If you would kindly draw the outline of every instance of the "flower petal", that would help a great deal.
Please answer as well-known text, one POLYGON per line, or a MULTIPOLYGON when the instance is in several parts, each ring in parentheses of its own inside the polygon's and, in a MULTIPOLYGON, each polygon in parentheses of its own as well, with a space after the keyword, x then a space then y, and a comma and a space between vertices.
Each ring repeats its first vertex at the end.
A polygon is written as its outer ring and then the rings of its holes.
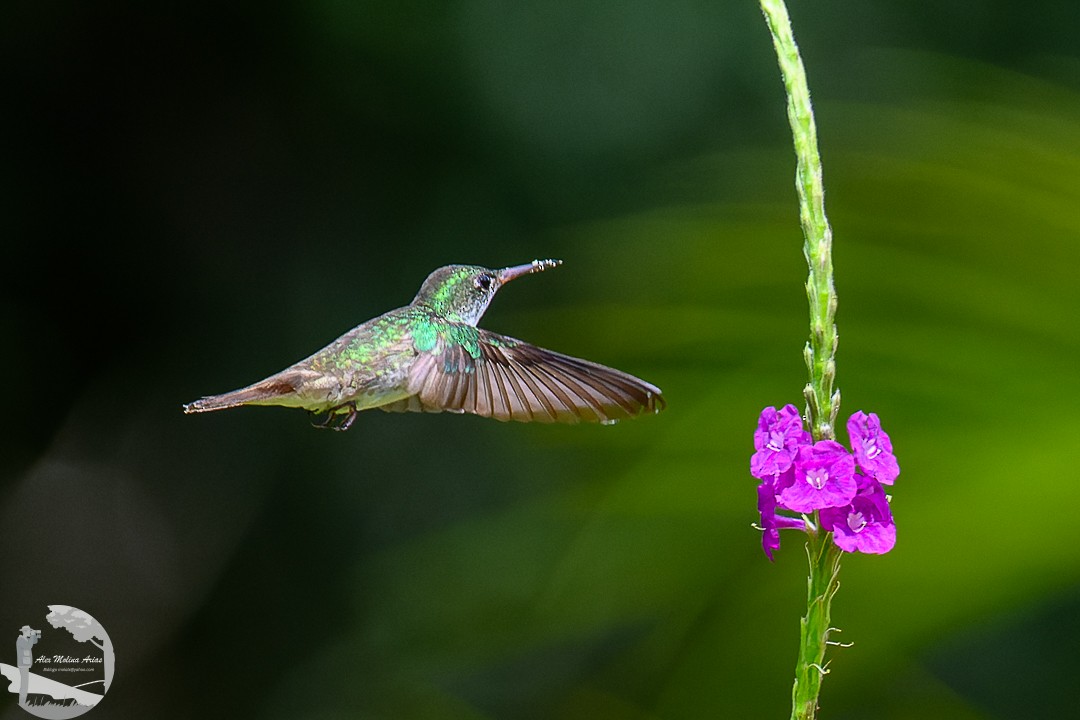
POLYGON ((773 480, 768 480, 758 486, 758 507, 761 519, 761 527, 763 531, 762 540, 763 549, 768 558, 773 562, 773 551, 779 548, 780 544, 779 529, 805 529, 805 522, 800 518, 793 518, 776 514, 776 503, 775 488, 773 480))
POLYGON ((848 506, 822 509, 819 516, 823 529, 832 532, 834 542, 845 552, 861 552, 869 554, 882 554, 892 550, 896 541, 896 529, 885 493, 878 482, 871 478, 848 506))
POLYGON ((807 513, 825 508, 846 506, 856 496, 858 489, 854 471, 855 467, 854 458, 838 442, 823 439, 811 446, 800 446, 794 465, 794 483, 778 492, 780 506, 796 512, 807 513))
POLYGON ((886 484, 893 484, 900 471, 888 434, 882 430, 878 416, 874 413, 867 414, 860 410, 850 417, 847 424, 850 441, 858 464, 866 472, 872 475, 880 482, 886 484))
POLYGON ((803 428, 802 419, 797 408, 793 405, 789 404, 778 411, 772 406, 765 408, 760 414, 757 429, 754 434, 755 452, 751 459, 751 474, 761 480, 783 473, 791 466, 798 448, 802 444, 809 444, 809 435, 803 428))

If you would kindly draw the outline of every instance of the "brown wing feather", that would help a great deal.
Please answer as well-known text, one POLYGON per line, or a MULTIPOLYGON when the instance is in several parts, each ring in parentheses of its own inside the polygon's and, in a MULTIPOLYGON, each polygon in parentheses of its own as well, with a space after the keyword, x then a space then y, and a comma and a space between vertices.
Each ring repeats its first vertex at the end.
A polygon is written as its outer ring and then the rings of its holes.
POLYGON ((446 343, 434 352, 423 354, 415 360, 410 373, 409 387, 412 397, 382 407, 391 411, 465 412, 502 420, 573 423, 580 422, 612 422, 650 412, 659 412, 666 404, 659 389, 644 381, 615 369, 541 348, 479 329, 479 357, 473 358, 463 345, 446 343))

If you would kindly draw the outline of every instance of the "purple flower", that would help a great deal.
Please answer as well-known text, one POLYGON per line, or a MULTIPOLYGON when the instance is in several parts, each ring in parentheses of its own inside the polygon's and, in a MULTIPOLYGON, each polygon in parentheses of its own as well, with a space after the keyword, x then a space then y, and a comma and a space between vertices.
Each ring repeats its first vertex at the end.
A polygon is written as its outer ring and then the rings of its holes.
POLYGON ((880 421, 875 413, 865 414, 860 410, 851 416, 847 424, 849 436, 859 467, 881 483, 892 485, 900 471, 897 460, 893 453, 890 438, 881 428, 880 421))
POLYGON ((755 453, 751 459, 751 475, 763 480, 777 476, 790 468, 800 445, 809 444, 811 439, 810 434, 803 429, 802 419, 797 408, 789 403, 778 411, 772 406, 765 408, 759 416, 758 427, 754 434, 755 453))
POLYGON ((799 518, 793 518, 776 514, 776 487, 773 479, 769 479, 758 486, 758 507, 761 518, 762 540, 763 549, 768 558, 773 562, 773 551, 779 548, 780 544, 779 529, 805 529, 805 522, 799 518))
POLYGON ((887 498, 883 489, 876 479, 858 474, 859 492, 848 506, 822 509, 819 516, 823 529, 832 532, 834 541, 845 552, 860 552, 870 554, 884 554, 892 549, 896 541, 896 530, 887 498))
POLYGON ((900 473, 889 436, 882 430, 877 414, 859 411, 850 417, 847 426, 853 452, 833 440, 812 441, 795 406, 788 404, 779 410, 771 406, 762 410, 754 436, 755 452, 751 459, 751 473, 762 481, 758 488, 758 507, 763 550, 771 562, 780 544, 780 530, 792 528, 816 533, 815 524, 832 535, 833 540, 842 551, 881 554, 891 551, 896 541, 896 530, 888 500, 882 484, 891 485, 900 473), (779 511, 803 514, 801 518, 791 517, 779 511))
POLYGON ((807 513, 824 508, 847 506, 856 495, 858 488, 855 478, 855 460, 841 444, 831 440, 821 440, 811 446, 806 445, 800 446, 794 463, 794 480, 791 485, 778 491, 779 505, 796 512, 807 513))

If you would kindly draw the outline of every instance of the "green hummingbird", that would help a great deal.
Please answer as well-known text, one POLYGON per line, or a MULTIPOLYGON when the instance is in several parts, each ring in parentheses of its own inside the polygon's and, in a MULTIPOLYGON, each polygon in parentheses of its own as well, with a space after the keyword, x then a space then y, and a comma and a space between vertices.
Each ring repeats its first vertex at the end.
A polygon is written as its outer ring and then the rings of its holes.
POLYGON ((431 272, 411 303, 363 323, 309 357, 268 378, 238 390, 199 399, 183 407, 185 413, 205 412, 245 405, 272 405, 307 409, 313 416, 326 415, 316 426, 347 431, 359 411, 375 407, 392 412, 415 411, 469 413, 502 421, 578 423, 582 421, 609 424, 647 412, 658 413, 666 404, 658 387, 621 371, 545 349, 476 327, 498 289, 513 279, 561 265, 561 261, 551 259, 495 270, 469 265, 450 265, 431 272))

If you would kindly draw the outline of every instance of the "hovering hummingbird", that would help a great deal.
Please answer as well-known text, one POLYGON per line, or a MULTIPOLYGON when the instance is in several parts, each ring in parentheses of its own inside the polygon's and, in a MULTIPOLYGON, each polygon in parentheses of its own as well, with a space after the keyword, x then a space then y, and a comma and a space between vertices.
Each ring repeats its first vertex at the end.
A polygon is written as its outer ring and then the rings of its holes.
POLYGON ((582 421, 608 424, 646 412, 658 413, 666 404, 658 388, 625 372, 551 351, 476 327, 496 292, 510 280, 558 266, 562 261, 548 259, 497 270, 465 265, 443 266, 430 274, 411 303, 359 325, 316 353, 278 373, 242 389, 197 400, 183 407, 185 413, 205 412, 245 405, 271 405, 302 408, 326 418, 315 426, 347 431, 359 411, 375 407, 392 412, 412 411, 470 413, 499 420, 575 423, 582 421))

